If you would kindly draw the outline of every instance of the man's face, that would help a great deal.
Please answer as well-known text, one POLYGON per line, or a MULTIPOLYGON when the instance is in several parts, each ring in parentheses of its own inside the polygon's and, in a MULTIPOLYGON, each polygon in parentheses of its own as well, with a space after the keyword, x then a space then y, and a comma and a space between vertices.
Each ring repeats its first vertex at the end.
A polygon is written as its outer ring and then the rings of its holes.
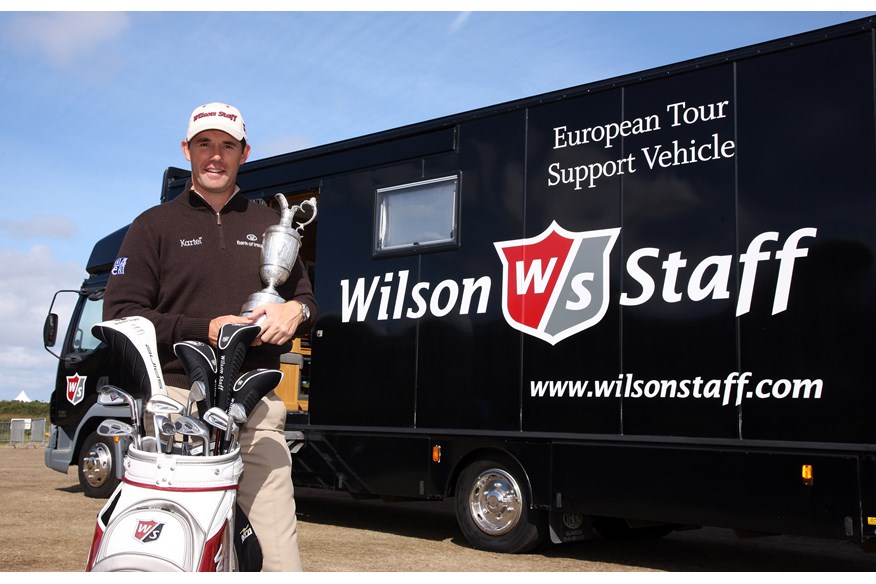
POLYGON ((190 142, 183 141, 182 148, 186 159, 190 161, 192 166, 192 178, 193 184, 197 191, 205 195, 215 195, 230 196, 233 192, 239 167, 246 161, 250 150, 250 146, 243 147, 242 143, 226 133, 219 130, 207 130, 197 134, 190 142))

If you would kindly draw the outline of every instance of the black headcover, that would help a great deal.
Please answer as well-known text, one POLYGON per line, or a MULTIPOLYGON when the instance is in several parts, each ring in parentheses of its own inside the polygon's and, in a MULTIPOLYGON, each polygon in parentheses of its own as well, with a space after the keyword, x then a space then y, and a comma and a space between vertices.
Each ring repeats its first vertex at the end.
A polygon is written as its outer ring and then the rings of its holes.
POLYGON ((251 344, 261 331, 261 327, 255 324, 239 324, 227 323, 220 328, 218 343, 216 390, 217 398, 213 405, 220 407, 223 411, 227 411, 231 398, 232 389, 236 381, 248 350, 251 344))
POLYGON ((240 376, 233 389, 231 400, 229 406, 233 403, 239 403, 244 409, 245 413, 248 418, 256 404, 270 391, 277 387, 282 379, 283 375, 281 371, 273 369, 257 369, 245 373, 240 376))
POLYGON ((180 361, 191 385, 198 381, 204 382, 206 392, 205 403, 201 401, 197 402, 198 410, 201 415, 216 403, 217 363, 215 351, 209 344, 198 341, 185 341, 174 344, 174 352, 180 361))

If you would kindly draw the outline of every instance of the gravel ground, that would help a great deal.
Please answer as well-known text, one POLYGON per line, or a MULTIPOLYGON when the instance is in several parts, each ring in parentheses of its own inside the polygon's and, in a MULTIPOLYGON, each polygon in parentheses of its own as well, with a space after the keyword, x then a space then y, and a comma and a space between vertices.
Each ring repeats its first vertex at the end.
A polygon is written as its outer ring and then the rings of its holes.
MULTIPOLYGON (((704 529, 674 533, 662 539, 642 542, 619 542, 597 539, 572 545, 554 546, 530 555, 504 555, 470 549, 458 530, 450 503, 386 503, 379 501, 357 501, 345 494, 299 489, 297 498, 302 561, 307 572, 580 572, 746 572, 750 571, 857 572, 861 574, 876 571, 876 554, 867 554, 850 543, 781 536, 738 540, 729 530, 704 529)), ((0 501, 6 511, 0 520, 0 553, 3 572, 83 572, 94 530, 95 517, 105 501, 84 497, 73 468, 67 475, 45 468, 42 448, 13 448, 0 445, 0 468, 4 469, 0 486, 0 501)))

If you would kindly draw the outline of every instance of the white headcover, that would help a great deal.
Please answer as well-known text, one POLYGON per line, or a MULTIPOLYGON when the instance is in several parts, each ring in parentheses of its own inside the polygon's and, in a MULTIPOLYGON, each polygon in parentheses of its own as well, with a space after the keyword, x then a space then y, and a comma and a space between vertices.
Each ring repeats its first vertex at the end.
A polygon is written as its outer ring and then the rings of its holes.
POLYGON ((92 331, 95 335, 108 343, 134 372, 135 376, 140 373, 146 376, 149 382, 150 390, 150 395, 167 395, 166 389, 157 352, 157 344, 154 325, 145 317, 133 316, 98 323, 92 326, 92 331), (128 346, 121 347, 111 341, 116 336, 110 330, 120 334, 128 341, 128 345, 137 351, 140 358, 139 363, 127 362, 131 358, 127 350, 128 346), (100 331, 94 329, 105 329, 100 331))

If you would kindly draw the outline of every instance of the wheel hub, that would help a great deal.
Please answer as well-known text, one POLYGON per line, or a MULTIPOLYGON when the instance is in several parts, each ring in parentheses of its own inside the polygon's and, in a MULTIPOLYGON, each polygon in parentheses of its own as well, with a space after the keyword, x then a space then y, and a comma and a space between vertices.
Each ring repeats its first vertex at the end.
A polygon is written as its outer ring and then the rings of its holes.
POLYGON ((98 487, 106 481, 109 475, 111 464, 111 454, 108 448, 103 443, 95 443, 84 456, 81 467, 83 477, 90 486, 98 487))
POLYGON ((490 469, 479 475, 470 493, 469 502, 472 518, 480 530, 489 535, 501 535, 509 531, 516 525, 520 518, 521 497, 519 487, 513 477, 501 469, 490 469))

